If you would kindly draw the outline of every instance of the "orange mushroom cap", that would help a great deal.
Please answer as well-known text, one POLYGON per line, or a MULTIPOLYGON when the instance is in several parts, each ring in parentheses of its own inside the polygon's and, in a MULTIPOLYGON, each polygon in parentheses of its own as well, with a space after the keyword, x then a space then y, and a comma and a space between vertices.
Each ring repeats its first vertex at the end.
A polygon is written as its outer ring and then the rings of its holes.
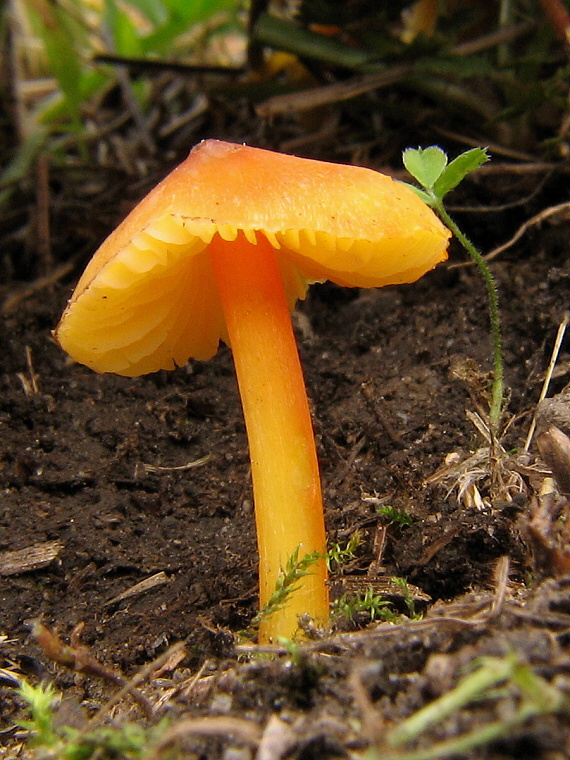
POLYGON ((216 353, 220 339, 228 340, 207 248, 215 233, 228 242, 242 236, 253 244, 261 234, 274 246, 290 308, 305 295, 310 283, 328 279, 342 286, 371 287, 413 282, 445 258, 450 233, 430 209, 405 185, 370 169, 300 158, 265 150, 208 139, 194 148, 186 159, 157 186, 136 207, 99 248, 85 270, 54 334, 58 342, 71 357, 97 371, 133 376, 184 365, 190 358, 206 360, 216 353))

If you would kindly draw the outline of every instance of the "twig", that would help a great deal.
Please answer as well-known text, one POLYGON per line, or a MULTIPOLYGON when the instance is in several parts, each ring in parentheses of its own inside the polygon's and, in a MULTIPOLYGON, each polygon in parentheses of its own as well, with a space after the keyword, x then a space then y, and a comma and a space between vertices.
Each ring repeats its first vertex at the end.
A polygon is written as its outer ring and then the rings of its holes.
POLYGON ((476 54, 513 40, 529 32, 537 26, 534 21, 521 22, 523 23, 504 26, 490 33, 464 43, 462 43, 453 48, 452 53, 465 56, 476 54))
POLYGON ((149 72, 154 71, 161 72, 165 71, 187 75, 204 75, 237 76, 246 73, 245 67, 238 67, 215 65, 181 63, 174 61, 152 59, 146 58, 127 57, 108 53, 96 55, 93 59, 94 62, 126 67, 137 72, 149 72))
MULTIPOLYGON (((177 642, 169 648, 154 660, 139 670, 131 679, 127 680, 123 678, 123 685, 121 689, 112 696, 90 720, 84 731, 86 733, 100 723, 103 718, 109 713, 111 709, 130 693, 135 699, 135 695, 143 696, 136 689, 142 684, 149 679, 152 674, 160 669, 175 653, 180 652, 185 648, 184 642, 177 642)), ((150 711, 149 718, 153 713, 152 705, 143 697, 150 711)))
MULTIPOLYGON (((534 156, 516 149, 502 145, 498 143, 490 142, 486 137, 479 140, 473 138, 439 126, 435 125, 434 130, 440 135, 470 147, 477 147, 484 144, 489 152, 494 156, 498 155, 527 164, 537 164, 536 160, 534 156)), ((502 164, 493 166, 492 174, 497 169, 502 170, 502 164)), ((483 167, 480 167, 477 172, 483 173, 483 167)))
MULTIPOLYGON (((413 636, 425 631, 448 630, 456 632, 466 629, 475 629, 487 626, 490 620, 496 617, 498 607, 502 607, 504 589, 500 578, 496 578, 495 593, 483 610, 479 607, 471 617, 461 617, 452 614, 428 617, 416 620, 408 620, 399 624, 381 624, 375 629, 368 628, 364 631, 334 634, 323 640, 301 643, 303 652, 321 653, 349 651, 360 643, 388 638, 399 640, 406 634, 413 636)), ((243 643, 236 645, 235 649, 238 655, 250 655, 254 657, 266 654, 287 654, 287 648, 281 645, 260 645, 243 643)), ((499 565, 498 572, 502 579, 504 573, 504 566, 499 565)))
POLYGON ((77 263, 77 257, 74 258, 58 267, 47 275, 37 279, 24 289, 17 292, 5 299, 0 311, 5 316, 11 314, 19 305, 24 300, 49 286, 54 284, 73 271, 77 263))
MULTIPOLYGON (((453 213, 473 213, 477 214, 494 213, 501 213, 528 204, 541 193, 546 183, 553 174, 553 170, 544 173, 543 177, 539 180, 533 189, 530 193, 516 200, 494 205, 475 205, 471 206, 467 205, 456 206, 448 205, 448 210, 453 213)), ((508 174, 508 168, 505 167, 505 174, 508 174)))
POLYGON ((513 237, 505 243, 499 246, 488 253, 484 257, 486 261, 490 261, 511 247, 532 227, 539 224, 549 217, 563 213, 570 213, 570 202, 565 202, 545 209, 531 218, 521 225, 513 237))
POLYGON ((98 661, 90 652, 89 648, 81 643, 79 638, 85 624, 80 623, 73 630, 70 637, 70 644, 65 644, 56 632, 49 629, 39 620, 33 620, 32 625, 32 634, 45 654, 53 660, 77 672, 84 673, 101 678, 109 682, 122 687, 118 694, 124 695, 130 693, 133 698, 143 710, 147 718, 152 717, 153 712, 151 703, 139 692, 133 688, 132 681, 127 682, 123 676, 98 661))
POLYGON ((257 105, 255 113, 262 118, 269 119, 280 114, 306 110, 325 105, 349 99, 372 90, 376 90, 396 83, 412 71, 411 65, 401 65, 384 72, 355 77, 344 82, 307 89, 299 92, 283 95, 274 96, 257 105))

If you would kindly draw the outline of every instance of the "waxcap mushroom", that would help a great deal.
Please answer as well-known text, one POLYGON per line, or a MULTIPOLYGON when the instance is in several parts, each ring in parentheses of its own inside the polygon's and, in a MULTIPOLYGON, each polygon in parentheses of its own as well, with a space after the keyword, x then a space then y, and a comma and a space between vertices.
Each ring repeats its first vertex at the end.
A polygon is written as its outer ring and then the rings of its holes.
POLYGON ((342 286, 371 287, 413 282, 446 258, 449 233, 435 215, 406 185, 367 168, 322 162, 215 140, 205 140, 194 148, 186 159, 147 195, 98 249, 82 276, 54 334, 57 341, 71 357, 97 371, 134 376, 183 365, 191 358, 206 360, 216 353, 220 339, 228 339, 207 249, 215 233, 228 242, 243 237, 252 244, 263 235, 275 249, 290 309, 305 294, 310 283, 328 279, 342 286))
POLYGON ((221 142, 206 141, 192 151, 188 159, 151 192, 103 244, 82 276, 55 335, 69 355, 98 371, 134 375, 183 364, 191 357, 205 360, 216 352, 220 338, 231 344, 249 444, 259 560, 260 643, 297 636, 299 616, 309 614, 317 625, 326 626, 329 618, 325 529, 319 470, 309 405, 290 315, 296 300, 304 296, 310 282, 329 278, 343 285, 380 285, 414 280, 444 258, 449 234, 432 212, 409 188, 370 170, 313 161, 221 142), (284 570, 294 558, 309 563, 285 598, 273 596, 283 586, 284 570))

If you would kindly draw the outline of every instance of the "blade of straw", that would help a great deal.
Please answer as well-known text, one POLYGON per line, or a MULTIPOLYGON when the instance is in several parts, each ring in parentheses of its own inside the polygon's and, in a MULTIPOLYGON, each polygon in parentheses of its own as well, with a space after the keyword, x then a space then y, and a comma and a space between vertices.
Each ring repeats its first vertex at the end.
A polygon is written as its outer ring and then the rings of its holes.
POLYGON ((528 452, 536 427, 540 403, 546 396, 558 357, 568 323, 570 320, 570 312, 566 311, 562 320, 559 326, 550 361, 546 373, 542 388, 523 450, 524 453, 528 452))

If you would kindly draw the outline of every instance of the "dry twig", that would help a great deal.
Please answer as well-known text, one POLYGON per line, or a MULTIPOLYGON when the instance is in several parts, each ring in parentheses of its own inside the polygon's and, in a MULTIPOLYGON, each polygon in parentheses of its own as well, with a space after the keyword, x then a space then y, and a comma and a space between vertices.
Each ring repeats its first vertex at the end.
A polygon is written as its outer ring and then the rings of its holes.
POLYGON ((45 654, 53 660, 77 672, 101 678, 116 685, 123 687, 119 693, 121 695, 116 701, 130 693, 135 701, 139 704, 148 719, 153 715, 152 704, 139 692, 121 675, 98 661, 90 652, 89 648, 82 644, 79 638, 84 626, 83 622, 79 624, 72 631, 69 644, 65 644, 56 632, 49 629, 39 620, 33 620, 32 625, 32 634, 45 654))

